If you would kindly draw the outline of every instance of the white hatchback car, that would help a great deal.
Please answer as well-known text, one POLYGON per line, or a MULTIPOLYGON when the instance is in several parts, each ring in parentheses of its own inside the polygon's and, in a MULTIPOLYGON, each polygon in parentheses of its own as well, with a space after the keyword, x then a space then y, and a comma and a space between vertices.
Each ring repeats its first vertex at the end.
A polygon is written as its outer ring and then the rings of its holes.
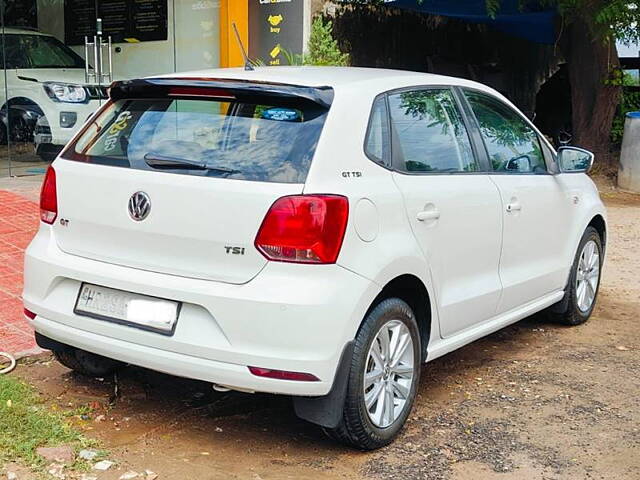
POLYGON ((389 444, 405 423, 415 398, 422 364, 545 308, 555 318, 571 326, 587 321, 595 305, 606 240, 605 209, 587 172, 594 158, 589 152, 568 146, 556 154, 542 135, 509 101, 490 88, 467 80, 410 72, 352 68, 277 67, 254 70, 214 70, 115 83, 110 90, 110 100, 81 131, 49 169, 41 193, 41 226, 26 254, 24 305, 40 346, 52 350, 63 364, 82 373, 102 376, 124 363, 211 382, 219 388, 292 395, 298 416, 322 426, 333 437, 365 450, 389 444))

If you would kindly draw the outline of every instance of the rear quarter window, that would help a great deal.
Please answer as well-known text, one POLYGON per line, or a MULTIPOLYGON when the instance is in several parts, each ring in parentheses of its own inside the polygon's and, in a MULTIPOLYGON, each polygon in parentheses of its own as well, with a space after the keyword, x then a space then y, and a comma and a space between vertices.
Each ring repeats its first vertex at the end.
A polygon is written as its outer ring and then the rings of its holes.
POLYGON ((320 106, 298 105, 282 105, 198 99, 166 98, 162 99, 124 99, 112 103, 88 125, 80 137, 64 154, 65 158, 104 165, 172 173, 267 182, 304 183, 328 111, 320 106))

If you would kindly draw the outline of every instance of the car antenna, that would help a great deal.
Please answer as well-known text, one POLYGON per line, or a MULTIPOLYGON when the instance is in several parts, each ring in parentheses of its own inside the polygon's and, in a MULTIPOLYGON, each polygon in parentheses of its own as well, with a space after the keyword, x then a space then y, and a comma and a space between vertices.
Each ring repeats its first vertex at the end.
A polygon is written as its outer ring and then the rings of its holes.
POLYGON ((244 61, 244 71, 254 71, 255 69, 249 57, 248 56, 239 34, 235 21, 232 24, 235 34, 235 36, 242 54, 244 61))

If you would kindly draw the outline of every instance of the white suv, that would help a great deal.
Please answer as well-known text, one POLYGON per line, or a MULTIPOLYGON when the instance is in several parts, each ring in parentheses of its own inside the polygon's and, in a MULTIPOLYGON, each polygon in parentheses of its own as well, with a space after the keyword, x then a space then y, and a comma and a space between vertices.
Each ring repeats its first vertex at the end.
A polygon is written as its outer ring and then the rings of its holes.
POLYGON ((124 363, 211 382, 219 388, 292 395, 298 416, 323 426, 333 437, 365 450, 389 443, 408 419, 423 364, 545 308, 555 318, 571 326, 586 321, 594 308, 606 240, 605 210, 593 182, 584 174, 594 159, 590 153, 569 146, 556 153, 531 123, 502 96, 484 85, 465 80, 410 72, 349 68, 278 67, 253 70, 215 70, 116 83, 110 90, 111 100, 67 147, 46 174, 41 199, 41 226, 26 254, 24 304, 40 346, 52 350, 63 364, 79 372, 102 376, 124 363))
POLYGON ((2 112, 2 121, 5 125, 0 131, 0 143, 6 143, 8 122, 11 140, 27 142, 35 141, 37 153, 46 160, 52 159, 77 132, 91 114, 95 112, 102 101, 106 99, 106 88, 95 85, 85 84, 85 61, 73 51, 53 36, 30 30, 6 28, 3 37, 4 63, 6 70, 6 83, 4 76, 0 76, 0 103, 3 107, 2 112), (7 104, 9 113, 7 118, 7 104))

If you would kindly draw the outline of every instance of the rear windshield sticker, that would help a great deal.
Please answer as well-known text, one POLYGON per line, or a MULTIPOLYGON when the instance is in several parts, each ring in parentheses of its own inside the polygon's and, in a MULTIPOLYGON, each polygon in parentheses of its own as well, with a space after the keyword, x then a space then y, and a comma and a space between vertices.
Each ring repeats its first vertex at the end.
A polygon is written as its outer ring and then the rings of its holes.
POLYGON ((104 143, 104 151, 111 151, 116 147, 118 138, 121 132, 127 128, 132 115, 130 111, 122 111, 118 116, 113 125, 109 128, 107 136, 104 143))
POLYGON ((270 120, 283 121, 292 122, 301 121, 301 117, 300 112, 294 109, 282 108, 271 108, 266 110, 262 114, 262 118, 270 120))

